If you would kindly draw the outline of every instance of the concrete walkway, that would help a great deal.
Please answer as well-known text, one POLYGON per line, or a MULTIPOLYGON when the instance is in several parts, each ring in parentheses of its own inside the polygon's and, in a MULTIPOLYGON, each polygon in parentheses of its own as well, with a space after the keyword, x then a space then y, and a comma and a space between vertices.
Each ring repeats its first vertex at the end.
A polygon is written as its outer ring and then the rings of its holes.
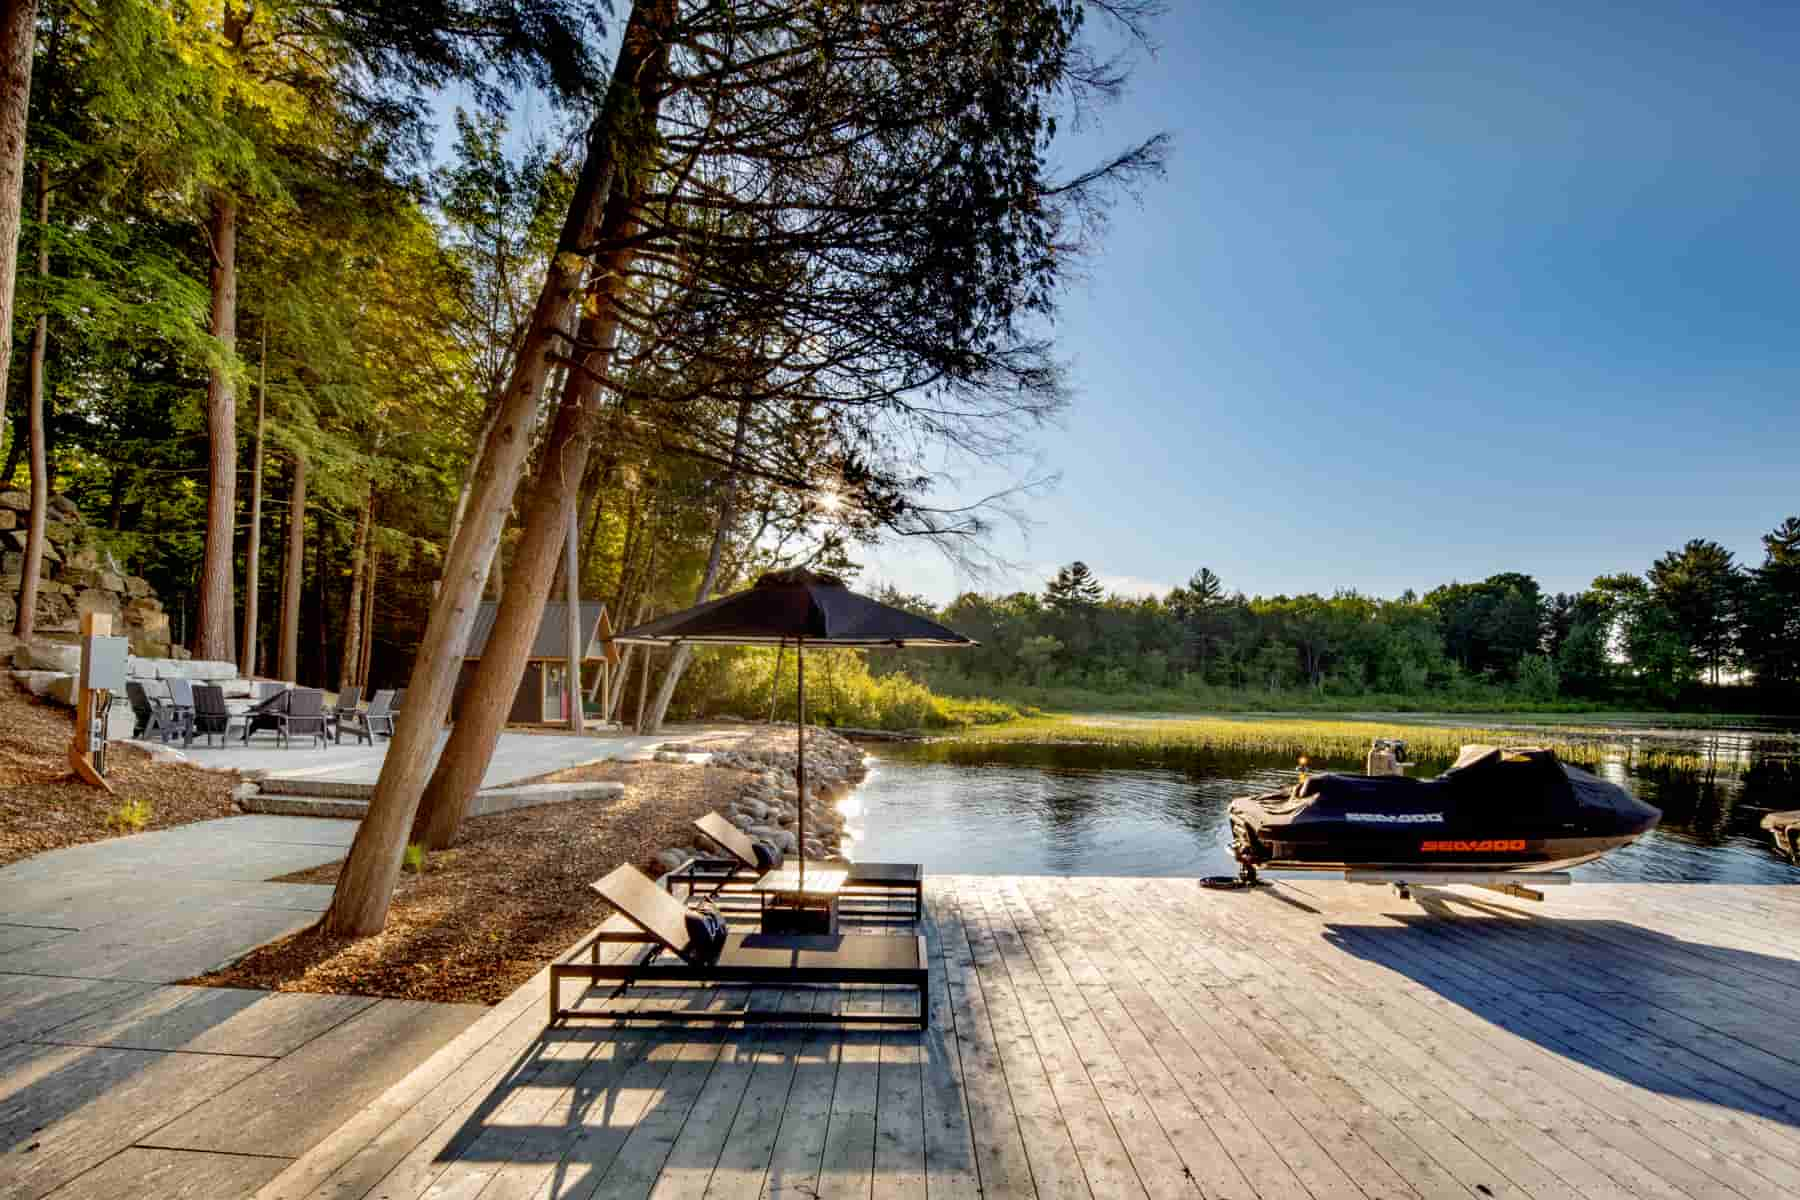
POLYGON ((342 858, 355 830, 354 822, 258 815, 227 818, 50 852, 0 870, 0 1198, 229 1197, 247 1196, 485 1012, 478 1007, 174 985, 312 922, 330 900, 330 887, 264 881, 342 858))
MULTIPOLYGON (((351 744, 316 746, 302 739, 288 748, 279 748, 270 735, 260 734, 247 746, 236 742, 224 747, 207 747, 203 739, 181 752, 200 765, 286 779, 374 785, 379 775, 388 744, 384 739, 371 746, 351 744)), ((704 726, 671 726, 656 735, 606 734, 575 736, 570 734, 505 732, 501 734, 481 787, 493 788, 548 773, 603 760, 643 756, 664 742, 685 740, 714 730, 704 726)), ((447 735, 439 737, 434 755, 441 752, 447 735)))

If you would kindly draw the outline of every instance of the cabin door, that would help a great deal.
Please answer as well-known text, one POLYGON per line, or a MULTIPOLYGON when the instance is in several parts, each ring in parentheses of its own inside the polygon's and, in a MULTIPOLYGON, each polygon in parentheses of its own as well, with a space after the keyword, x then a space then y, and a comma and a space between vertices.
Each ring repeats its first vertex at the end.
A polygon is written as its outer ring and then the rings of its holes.
POLYGON ((567 684, 568 677, 566 664, 546 663, 544 668, 543 701, 541 720, 547 724, 568 721, 569 690, 567 684))

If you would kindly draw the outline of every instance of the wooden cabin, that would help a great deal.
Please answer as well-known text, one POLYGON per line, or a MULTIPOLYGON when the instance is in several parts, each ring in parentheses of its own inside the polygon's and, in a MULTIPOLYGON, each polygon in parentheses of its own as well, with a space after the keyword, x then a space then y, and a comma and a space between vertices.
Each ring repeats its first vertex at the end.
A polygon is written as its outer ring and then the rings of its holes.
MULTIPOLYGON (((547 603, 507 720, 513 724, 566 723, 569 719, 571 690, 568 679, 568 605, 564 602, 547 603)), ((491 635, 499 606, 495 602, 481 602, 463 659, 452 703, 452 719, 460 712, 464 691, 469 685, 491 635)), ((606 612, 602 602, 582 602, 579 611, 583 664, 598 664, 605 655, 600 633, 606 612)))

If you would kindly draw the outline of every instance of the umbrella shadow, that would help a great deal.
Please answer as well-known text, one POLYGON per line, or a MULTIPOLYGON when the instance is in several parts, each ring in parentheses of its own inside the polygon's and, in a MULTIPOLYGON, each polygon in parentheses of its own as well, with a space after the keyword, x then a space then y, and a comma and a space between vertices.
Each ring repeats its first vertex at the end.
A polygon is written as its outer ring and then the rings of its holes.
MULTIPOLYGON (((1326 923, 1323 937, 1341 951, 1393 971, 1487 1022, 1564 1060, 1659 1094, 1800 1127, 1800 1022, 1793 1004, 1800 999, 1800 959, 1688 939, 1622 921, 1545 916, 1460 895, 1420 893, 1421 911, 1389 914, 1390 924, 1326 923)), ((1554 1064, 1533 1065, 1529 1070, 1558 1084, 1554 1064)))

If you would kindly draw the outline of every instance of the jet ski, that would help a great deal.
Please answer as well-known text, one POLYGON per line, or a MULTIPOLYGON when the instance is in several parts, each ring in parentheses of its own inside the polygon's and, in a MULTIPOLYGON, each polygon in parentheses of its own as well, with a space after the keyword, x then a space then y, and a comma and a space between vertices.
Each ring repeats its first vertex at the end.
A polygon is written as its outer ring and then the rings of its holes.
POLYGON ((1257 868, 1493 873, 1558 871, 1593 860, 1638 839, 1657 825, 1662 813, 1619 787, 1560 761, 1549 749, 1465 746, 1455 764, 1436 778, 1421 780, 1398 774, 1362 775, 1329 773, 1306 775, 1291 789, 1233 800, 1229 809, 1235 852, 1246 881, 1254 881, 1257 868))

